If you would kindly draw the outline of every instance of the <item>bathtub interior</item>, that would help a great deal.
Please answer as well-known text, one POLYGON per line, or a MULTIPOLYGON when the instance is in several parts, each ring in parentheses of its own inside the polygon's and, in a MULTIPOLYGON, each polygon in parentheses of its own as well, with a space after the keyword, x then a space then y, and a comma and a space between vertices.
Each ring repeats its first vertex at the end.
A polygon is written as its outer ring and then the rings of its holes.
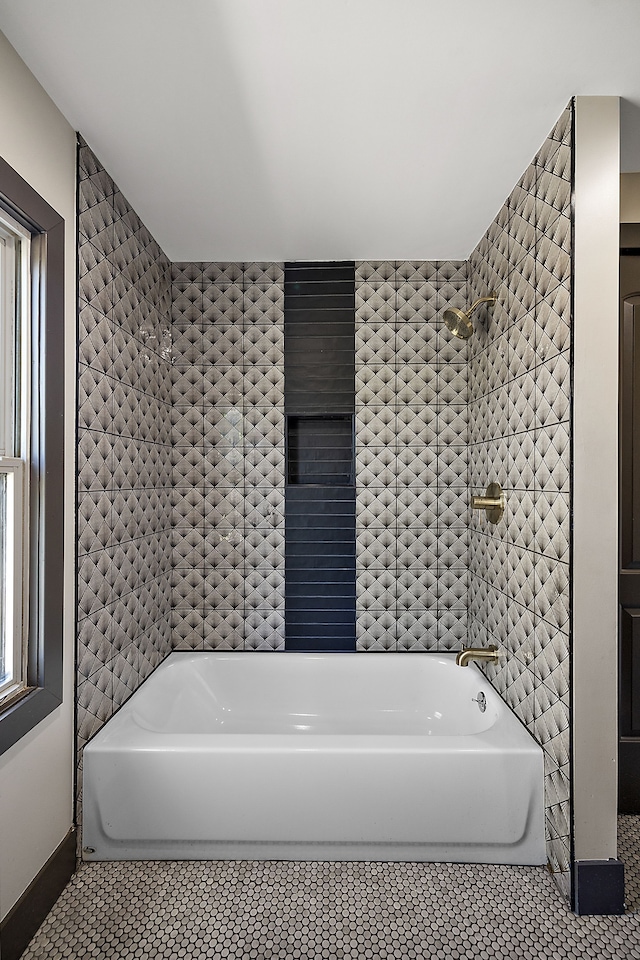
POLYGON ((451 671, 451 657, 431 654, 422 662, 415 658, 409 667, 402 655, 385 655, 384 664, 377 655, 365 658, 357 654, 253 653, 195 654, 175 652, 156 670, 152 685, 142 685, 133 702, 133 718, 139 726, 150 731, 188 734, 223 733, 319 735, 329 733, 375 735, 458 735, 479 733, 490 728, 504 712, 504 704, 476 668, 451 671))

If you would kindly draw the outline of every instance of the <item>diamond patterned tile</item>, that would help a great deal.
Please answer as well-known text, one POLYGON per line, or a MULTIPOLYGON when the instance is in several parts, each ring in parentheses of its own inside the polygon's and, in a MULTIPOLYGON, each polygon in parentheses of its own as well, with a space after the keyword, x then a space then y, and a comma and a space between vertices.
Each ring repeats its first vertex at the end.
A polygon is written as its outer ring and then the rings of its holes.
POLYGON ((387 650, 392 651, 396 650, 396 641, 397 623, 396 616, 394 612, 373 609, 364 611, 357 610, 356 623, 356 649, 363 652, 368 651, 374 652, 387 650))
POLYGON ((372 484, 383 487, 389 487, 395 484, 398 469, 396 453, 393 449, 385 446, 380 447, 368 446, 356 450, 355 465, 356 475, 362 477, 362 484, 368 486, 372 484))
POLYGON ((244 514, 246 528, 259 527, 283 530, 284 520, 284 490, 280 476, 274 478, 274 483, 265 485, 246 488, 239 508, 244 514))
POLYGON ((101 607, 97 612, 92 615, 79 619, 77 637, 77 663, 78 681, 92 677, 103 668, 111 656, 112 634, 112 608, 101 607))
POLYGON ((512 434, 517 434, 535 429, 535 427, 541 425, 537 415, 536 403, 541 391, 541 386, 537 386, 536 379, 533 373, 528 372, 509 383, 508 388, 509 403, 508 405, 509 429, 512 434))
POLYGON ((397 491, 398 531, 407 528, 415 528, 417 524, 421 527, 431 527, 435 532, 437 519, 437 509, 438 495, 432 486, 419 487, 414 484, 401 489, 397 491))
POLYGON ((114 231, 113 230, 114 219, 113 200, 112 196, 102 194, 101 185, 97 184, 93 178, 86 178, 82 184, 83 203, 81 208, 79 205, 78 226, 80 239, 85 242, 91 241, 96 248, 107 257, 112 252, 114 231))
POLYGON ((441 404, 465 404, 468 399, 468 367, 450 364, 439 368, 436 384, 437 402, 441 404))
POLYGON ((395 412, 387 406, 377 405, 379 406, 370 405, 358 408, 355 417, 355 439, 356 449, 369 446, 379 447, 383 446, 392 447, 396 446, 398 439, 396 416, 395 412))
MULTIPOLYGON (((175 285, 171 288, 173 293, 171 308, 171 318, 178 335, 190 331, 193 341, 202 337, 202 290, 194 284, 180 288, 175 285)), ((182 356, 182 352, 178 349, 177 354, 179 360, 182 356)), ((186 342, 180 339, 180 346, 184 347, 186 342)), ((185 362, 188 358, 188 353, 184 358, 185 362)))
POLYGON ((534 665, 535 655, 541 650, 537 638, 536 628, 538 623, 531 609, 509 599, 507 609, 508 635, 506 645, 511 655, 519 658, 524 664, 532 669, 541 680, 539 674, 534 665))
POLYGON ((389 322, 395 320, 396 300, 395 283, 372 276, 367 281, 360 283, 356 282, 355 291, 356 324, 373 320, 380 322, 389 322))
POLYGON ((571 221, 568 216, 560 215, 548 229, 547 233, 541 238, 536 249, 536 282, 540 296, 546 298, 555 287, 569 282, 571 266, 570 242, 571 230, 571 221))
MULTIPOLYGON (((184 369, 177 367, 171 370, 171 400, 174 405, 195 405, 202 404, 204 395, 211 385, 207 383, 202 371, 190 366, 184 369)), ((238 401, 241 396, 238 392, 238 401)))
POLYGON ((485 578, 491 586, 502 593, 509 594, 509 574, 510 570, 509 561, 512 548, 506 540, 499 539, 492 535, 485 535, 482 547, 485 557, 483 570, 485 578))
POLYGON ((395 571, 390 570, 370 568, 359 572, 356 583, 356 602, 357 610, 362 613, 366 611, 389 611, 394 609, 396 604, 397 585, 395 571))
POLYGON ((241 612, 237 611, 209 611, 203 619, 203 650, 244 650, 244 618, 241 612))
POLYGON ((104 549, 109 545, 112 537, 113 520, 112 516, 113 498, 110 493, 103 491, 80 493, 78 500, 78 552, 79 556, 104 549))
POLYGON ((436 518, 438 526, 443 529, 453 527, 468 526, 470 510, 470 502, 467 490, 458 490, 450 488, 440 491, 436 503, 436 518))
MULTIPOLYGON (((447 429, 446 416, 436 408, 422 405, 414 406, 402 406, 397 410, 395 422, 391 420, 391 427, 395 426, 395 441, 399 447, 406 446, 415 446, 421 449, 440 443, 447 442, 444 438, 440 439, 439 433, 443 435, 447 429)), ((454 407, 449 415, 450 421, 456 419, 461 432, 465 429, 465 418, 461 407, 454 407)))
POLYGON ((468 450, 466 446, 447 446, 439 448, 437 466, 438 486, 453 486, 457 487, 466 486, 468 482, 468 450))
POLYGON ((468 568, 469 535, 468 531, 454 528, 438 532, 435 549, 439 571, 451 568, 468 568))
POLYGON ((203 615, 201 611, 197 611, 192 608, 177 606, 171 610, 171 625, 173 637, 173 650, 202 650, 204 642, 203 623, 203 615))
POLYGON ((111 559, 108 550, 101 550, 94 553, 79 557, 77 574, 78 578, 78 609, 81 616, 86 616, 94 613, 114 600, 110 576, 111 559))
POLYGON ((469 579, 468 572, 457 569, 449 569, 441 572, 437 579, 436 591, 438 607, 443 610, 462 609, 466 607, 466 598, 468 593, 469 579))
POLYGON ((79 304, 79 335, 78 352, 79 362, 96 369, 104 374, 109 372, 113 359, 113 328, 111 322, 100 309, 81 300, 79 304))
POLYGON ((512 663, 511 672, 512 679, 506 694, 507 702, 524 725, 531 728, 535 714, 536 704, 536 679, 534 674, 529 670, 522 667, 520 661, 514 659, 512 663))
POLYGON ((356 367, 391 364, 395 361, 397 349, 397 334, 395 324, 375 319, 356 322, 355 341, 355 359, 356 367))
POLYGON ((561 629, 566 628, 569 618, 569 565, 549 557, 536 555, 535 562, 535 583, 534 608, 537 614, 552 625, 561 629))
POLYGON ((356 555, 357 569, 364 571, 372 567, 378 569, 395 568, 397 553, 396 540, 394 530, 368 528, 364 530, 358 531, 356 539, 356 555))
POLYGON ((437 328, 433 322, 437 314, 436 306, 437 290, 435 282, 418 279, 404 281, 400 280, 397 289, 396 301, 397 317, 400 324, 409 323, 415 324, 421 320, 423 329, 431 326, 431 338, 435 339, 437 332, 437 328))
POLYGON ((435 430, 438 444, 451 445, 460 445, 466 443, 468 431, 468 406, 461 404, 451 404, 438 409, 435 430))
POLYGON ((397 261, 395 265, 396 278, 399 283, 403 281, 412 283, 418 286, 426 282, 443 281, 448 278, 452 279, 463 278, 466 265, 464 261, 444 261, 440 262, 426 261, 397 261))
POLYGON ((537 557, 530 551, 515 545, 509 547, 507 557, 507 591, 509 598, 526 607, 532 608, 536 597, 537 580, 534 584, 537 557))
POLYGON ((571 199, 571 151, 567 144, 559 147, 547 161, 538 176, 536 190, 536 218, 538 227, 543 233, 558 215, 569 212, 571 199))
POLYGON ((215 285, 223 289, 229 286, 242 283, 244 268, 243 263, 233 262, 219 262, 217 263, 205 263, 201 264, 202 272, 202 282, 206 285, 215 285))
POLYGON ((508 480, 505 486, 513 490, 529 490, 536 486, 545 486, 542 482, 542 472, 538 473, 538 467, 540 455, 539 440, 539 431, 528 431, 514 435, 509 438, 508 480))
POLYGON ((505 499, 505 518, 507 526, 507 536, 511 543, 524 548, 534 550, 538 544, 536 540, 537 521, 539 517, 537 508, 538 500, 538 495, 526 490, 512 490, 505 499))
POLYGON ((464 376, 455 377, 456 372, 451 375, 451 383, 447 382, 446 374, 442 373, 437 369, 414 364, 400 367, 397 372, 395 383, 396 394, 392 401, 400 407, 406 404, 415 406, 428 403, 464 402, 464 376))
POLYGON ((543 362, 556 354, 568 350, 570 346, 571 328, 571 304, 568 286, 563 284, 556 287, 549 297, 538 304, 536 308, 536 353, 538 360, 543 362))
POLYGON ((391 467, 392 473, 389 482, 397 481, 398 490, 409 487, 416 489, 423 486, 433 487, 437 483, 438 475, 438 455, 437 448, 408 447, 400 447, 391 467))
POLYGON ((202 309, 201 320, 205 325, 214 324, 222 326, 241 324, 243 316, 243 302, 244 298, 241 281, 236 283, 215 283, 204 287, 202 298, 202 309))
POLYGON ((487 602, 486 625, 487 629, 501 649, 507 648, 511 651, 514 645, 514 638, 509 629, 509 600, 506 595, 498 590, 490 583, 487 587, 487 602))
POLYGON ((394 578, 394 582, 390 587, 390 593, 394 594, 398 613, 411 612, 415 613, 430 610, 434 613, 439 603, 441 590, 440 589, 441 578, 437 577, 435 565, 421 570, 417 564, 399 572, 394 578))
POLYGON ((100 432, 113 432, 114 408, 114 393, 115 385, 112 379, 95 368, 79 365, 78 392, 78 427, 82 430, 90 430, 100 432))
POLYGON ((106 670, 100 670, 89 679, 79 679, 76 692, 77 702, 77 732, 79 740, 85 743, 102 727, 112 714, 113 683, 110 672, 106 670))
MULTIPOLYGON (((444 347, 441 340, 436 319, 435 307, 425 305, 422 310, 423 314, 427 315, 429 319, 415 319, 412 313, 405 319, 400 317, 396 327, 395 352, 395 362, 399 364, 420 362, 426 364, 444 362, 443 357, 444 347)), ((459 355, 454 351, 448 362, 453 362, 459 355)), ((409 310, 408 304, 405 313, 409 310)))
POLYGON ((569 497, 568 493, 554 492, 550 493, 540 492, 535 495, 534 512, 535 510, 533 549, 550 557, 565 562, 569 562, 570 538, 570 512, 569 497))
POLYGON ((399 612, 397 620, 397 642, 396 647, 397 651, 418 652, 428 652, 438 649, 437 627, 439 619, 435 611, 422 611, 418 610, 399 612))
POLYGON ((536 369, 536 426, 545 427, 552 423, 568 421, 570 413, 570 364, 568 351, 552 357, 536 369))
POLYGON ((176 261, 171 264, 171 275, 172 283, 178 285, 195 283, 202 285, 204 281, 203 264, 200 263, 176 261))
POLYGON ((396 374, 392 366, 387 365, 378 367, 356 367, 355 386, 356 409, 361 406, 373 404, 379 406, 383 406, 394 403, 397 392, 397 383, 396 374))
POLYGON ((378 282, 394 280, 396 271, 396 265, 394 261, 356 261, 355 267, 356 285, 369 280, 378 282))
POLYGON ((280 611, 266 610, 252 610, 245 616, 243 626, 244 650, 279 650, 284 648, 284 627, 285 623, 284 610, 280 611))
POLYGON ((276 569, 269 565, 259 566, 255 569, 246 571, 242 586, 248 608, 255 609, 272 609, 280 612, 284 609, 285 597, 284 590, 285 586, 284 565, 280 564, 276 569))
MULTIPOLYGON (((526 252, 518 265, 518 269, 511 272, 506 285, 507 300, 509 313, 512 322, 516 322, 534 309, 536 301, 555 285, 549 278, 544 291, 540 288, 538 279, 541 272, 540 267, 533 252, 526 252)), ((551 261, 551 251, 548 257, 551 261)))
MULTIPOLYGON (((568 643, 566 635, 558 634, 552 642, 541 648, 534 661, 532 668, 536 673, 552 696, 560 700, 564 700, 568 697, 570 680, 568 643)), ((536 647, 539 645, 540 630, 536 629, 536 647)))
POLYGON ((377 487, 372 485, 363 489, 358 489, 356 497, 356 531, 364 530, 370 527, 394 528, 397 521, 397 497, 393 487, 377 487))
POLYGON ((455 651, 462 649, 465 645, 469 645, 468 636, 469 628, 467 611, 457 608, 439 610, 436 635, 437 639, 437 650, 455 651))

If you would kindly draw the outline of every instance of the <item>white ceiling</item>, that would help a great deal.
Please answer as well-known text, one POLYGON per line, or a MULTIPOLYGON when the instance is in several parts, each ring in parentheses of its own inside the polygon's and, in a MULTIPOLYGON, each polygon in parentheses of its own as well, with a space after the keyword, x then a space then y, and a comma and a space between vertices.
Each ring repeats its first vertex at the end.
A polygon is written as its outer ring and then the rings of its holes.
POLYGON ((623 169, 640 170, 640 0, 294 0, 0 0, 0 27, 72 125, 81 132, 172 260, 446 259, 467 257, 572 95, 618 95, 624 98, 623 169))

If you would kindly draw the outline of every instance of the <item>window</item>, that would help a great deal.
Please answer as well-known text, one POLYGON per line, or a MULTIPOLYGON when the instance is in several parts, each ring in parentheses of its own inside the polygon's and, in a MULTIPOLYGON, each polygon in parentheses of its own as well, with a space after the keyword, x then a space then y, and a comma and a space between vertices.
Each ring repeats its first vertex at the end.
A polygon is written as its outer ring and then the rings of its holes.
POLYGON ((28 486, 30 450, 29 329, 30 305, 30 234, 16 221, 0 209, 0 705, 23 693, 27 684, 27 634, 29 550, 28 486))
POLYGON ((10 166, 0 159, 0 754, 58 706, 62 698, 63 506, 64 315, 64 220, 10 166))

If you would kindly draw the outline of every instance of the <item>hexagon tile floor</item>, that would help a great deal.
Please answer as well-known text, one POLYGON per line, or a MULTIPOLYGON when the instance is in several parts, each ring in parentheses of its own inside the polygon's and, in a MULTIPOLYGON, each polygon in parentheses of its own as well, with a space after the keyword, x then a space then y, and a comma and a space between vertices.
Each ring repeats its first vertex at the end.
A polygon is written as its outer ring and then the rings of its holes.
POLYGON ((625 870, 625 904, 627 913, 640 913, 640 815, 619 815, 617 821, 618 857, 623 862, 625 870))
POLYGON ((640 915, 579 918, 570 913, 545 868, 448 864, 344 862, 225 861, 85 863, 75 875, 23 955, 23 960, 77 958, 84 960, 224 960, 398 960, 558 960, 640 958, 640 915))

